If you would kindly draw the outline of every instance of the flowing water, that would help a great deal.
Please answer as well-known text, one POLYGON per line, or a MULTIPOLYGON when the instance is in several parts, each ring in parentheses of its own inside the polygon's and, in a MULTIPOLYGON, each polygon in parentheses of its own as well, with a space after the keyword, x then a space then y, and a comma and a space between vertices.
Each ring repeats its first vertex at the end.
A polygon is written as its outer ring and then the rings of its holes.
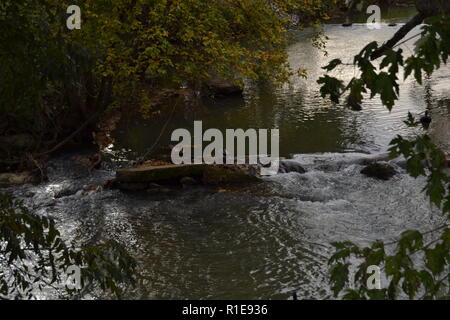
MULTIPOLYGON (((411 178, 398 166, 399 174, 389 181, 379 181, 362 176, 360 172, 364 160, 382 157, 391 139, 398 133, 408 136, 417 134, 403 124, 408 111, 418 116, 428 107, 434 119, 429 133, 440 143, 448 148, 450 115, 450 68, 445 66, 421 86, 409 80, 401 84, 401 97, 393 111, 389 112, 375 99, 365 101, 361 112, 352 111, 321 98, 316 81, 329 59, 340 58, 346 63, 370 41, 387 39, 401 26, 389 27, 384 24, 380 30, 370 30, 361 24, 346 28, 336 24, 323 26, 323 31, 329 38, 327 45, 328 57, 308 43, 312 31, 300 32, 289 50, 289 60, 293 69, 304 68, 308 69, 308 80, 293 78, 291 84, 276 89, 269 84, 247 84, 243 99, 229 98, 183 116, 171 118, 160 139, 160 145, 168 144, 173 129, 192 126, 193 120, 202 120, 204 128, 280 128, 281 155, 298 160, 307 170, 307 174, 289 173, 266 178, 264 183, 244 190, 214 190, 198 187, 173 192, 163 196, 146 193, 125 194, 119 191, 77 192, 82 186, 99 184, 113 177, 115 171, 105 167, 90 173, 73 163, 74 155, 67 154, 50 161, 50 182, 39 186, 22 188, 14 191, 19 197, 27 193, 26 203, 40 212, 56 218, 65 235, 72 237, 79 232, 84 240, 113 238, 124 244, 138 259, 144 282, 131 293, 129 298, 198 299, 288 299, 295 289, 300 298, 325 298, 330 296, 327 280, 327 260, 332 252, 329 242, 350 240, 360 244, 367 244, 376 239, 392 239, 405 229, 417 228, 426 231, 444 219, 434 210, 421 192, 425 180, 411 178), (63 189, 65 196, 53 197, 63 189)), ((155 143, 167 120, 163 117, 158 121, 128 120, 121 123, 115 135, 116 141, 113 151, 127 155, 142 154, 155 143)), ((352 66, 344 66, 335 73, 348 80, 356 72, 352 66)), ((413 44, 408 43, 404 45, 406 54, 413 44)))

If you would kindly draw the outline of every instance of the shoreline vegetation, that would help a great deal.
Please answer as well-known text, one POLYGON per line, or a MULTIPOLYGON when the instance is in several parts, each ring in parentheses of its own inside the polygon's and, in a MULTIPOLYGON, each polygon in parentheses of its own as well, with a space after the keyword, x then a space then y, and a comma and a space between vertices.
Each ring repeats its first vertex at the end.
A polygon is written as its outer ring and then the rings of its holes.
POLYGON ((284 82, 288 76, 285 52, 287 13, 303 12, 308 21, 304 26, 322 21, 331 7, 319 0, 313 7, 306 3, 284 0, 276 1, 276 7, 255 5, 253 1, 244 1, 237 6, 231 1, 204 1, 186 2, 175 0, 160 0, 148 5, 145 1, 116 0, 110 5, 101 1, 83 6, 83 24, 80 30, 66 30, 66 2, 53 0, 7 0, 1 7, 0 24, 5 33, 1 34, 2 78, 0 85, 2 122, 0 126, 0 172, 17 172, 28 170, 45 178, 45 159, 54 152, 71 145, 95 143, 103 146, 108 138, 107 129, 112 130, 118 113, 138 111, 148 118, 170 103, 193 103, 200 96, 239 93, 242 78, 269 78, 275 82, 284 82), (110 127, 104 125, 105 118, 110 127))

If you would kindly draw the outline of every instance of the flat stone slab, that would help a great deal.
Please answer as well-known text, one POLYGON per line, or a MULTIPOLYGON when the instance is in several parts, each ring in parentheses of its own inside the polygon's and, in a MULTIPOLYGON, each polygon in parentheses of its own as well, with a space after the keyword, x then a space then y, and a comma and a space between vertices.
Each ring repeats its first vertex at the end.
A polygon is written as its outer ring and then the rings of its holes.
POLYGON ((250 170, 248 167, 240 165, 218 165, 196 164, 183 164, 179 165, 168 165, 126 169, 120 169, 116 171, 116 176, 115 183, 118 188, 128 188, 145 189, 146 185, 153 183, 166 182, 174 182, 181 183, 188 178, 202 182, 207 185, 212 185, 248 183, 260 181, 258 176, 256 170, 250 170))

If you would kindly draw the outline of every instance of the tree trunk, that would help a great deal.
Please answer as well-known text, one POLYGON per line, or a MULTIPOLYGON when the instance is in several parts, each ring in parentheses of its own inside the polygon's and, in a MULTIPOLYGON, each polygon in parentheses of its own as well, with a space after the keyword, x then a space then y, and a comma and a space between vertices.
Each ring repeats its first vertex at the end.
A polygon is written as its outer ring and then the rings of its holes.
POLYGON ((426 18, 442 14, 450 13, 450 0, 416 0, 416 7, 419 13, 415 16, 403 26, 394 34, 392 38, 382 45, 379 49, 375 50, 371 56, 371 59, 374 60, 382 56, 386 50, 391 49, 413 29, 417 26, 421 24, 426 18))

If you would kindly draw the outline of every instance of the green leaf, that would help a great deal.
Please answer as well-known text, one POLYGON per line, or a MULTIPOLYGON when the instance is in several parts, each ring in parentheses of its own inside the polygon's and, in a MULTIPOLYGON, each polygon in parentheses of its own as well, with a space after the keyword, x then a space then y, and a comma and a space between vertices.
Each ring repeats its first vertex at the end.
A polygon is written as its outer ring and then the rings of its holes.
POLYGON ((379 93, 382 101, 385 106, 390 110, 391 110, 395 103, 398 98, 397 94, 398 90, 398 84, 392 79, 388 73, 384 72, 380 72, 377 77, 375 87, 375 92, 379 93))
POLYGON ((320 89, 321 95, 323 97, 330 96, 330 100, 335 103, 339 103, 339 99, 343 91, 344 87, 343 81, 327 75, 324 75, 318 79, 317 83, 322 85, 320 89))
POLYGON ((434 281, 432 276, 429 272, 425 270, 421 270, 418 274, 424 287, 427 291, 433 290, 434 288, 434 281))
POLYGON ((350 93, 348 97, 347 98, 347 105, 351 107, 351 108, 355 110, 359 110, 361 109, 361 105, 363 98, 363 94, 361 93, 366 93, 367 91, 365 87, 364 82, 362 79, 353 78, 350 82, 345 90, 346 90, 350 89, 350 93))
POLYGON ((423 245, 423 234, 416 230, 408 230, 403 232, 402 231, 401 237, 399 241, 399 248, 402 252, 406 252, 408 250, 411 252, 419 250, 423 245))
POLYGON ((427 268, 435 275, 437 275, 441 273, 444 269, 445 265, 445 255, 449 253, 448 252, 443 246, 443 245, 438 244, 432 249, 425 249, 425 253, 426 259, 425 258, 427 268))
POLYGON ((341 297, 345 300, 362 300, 365 298, 359 294, 356 290, 346 289, 345 292, 345 294, 341 297))
POLYGON ((420 287, 421 279, 418 272, 416 270, 410 269, 405 271, 404 275, 404 279, 402 284, 402 288, 406 294, 408 294, 409 298, 412 299, 414 298, 417 292, 419 287, 420 287))
POLYGON ((417 82, 421 85, 422 83, 422 77, 423 61, 420 59, 416 57, 412 56, 407 59, 405 64, 405 68, 404 79, 406 80, 413 71, 414 71, 414 76, 417 82))
POLYGON ((330 71, 334 70, 337 66, 342 64, 342 63, 341 59, 335 59, 331 61, 330 62, 327 66, 321 68, 329 72, 330 71))
POLYGON ((350 264, 336 263, 332 268, 330 272, 331 273, 330 280, 332 284, 332 288, 335 298, 339 294, 347 283, 348 281, 349 269, 348 271, 349 265, 350 264))
POLYGON ((403 66, 404 62, 403 60, 402 49, 395 51, 391 49, 388 50, 384 52, 384 56, 385 56, 380 64, 380 69, 382 69, 390 65, 389 72, 390 75, 392 76, 398 73, 400 65, 401 66, 403 66))
POLYGON ((443 240, 443 244, 447 247, 446 248, 450 250, 450 228, 445 228, 441 236, 441 239, 443 240))
POLYGON ((416 120, 414 116, 409 112, 408 113, 408 119, 405 121, 403 122, 409 127, 417 127, 420 123, 420 122, 416 120))

